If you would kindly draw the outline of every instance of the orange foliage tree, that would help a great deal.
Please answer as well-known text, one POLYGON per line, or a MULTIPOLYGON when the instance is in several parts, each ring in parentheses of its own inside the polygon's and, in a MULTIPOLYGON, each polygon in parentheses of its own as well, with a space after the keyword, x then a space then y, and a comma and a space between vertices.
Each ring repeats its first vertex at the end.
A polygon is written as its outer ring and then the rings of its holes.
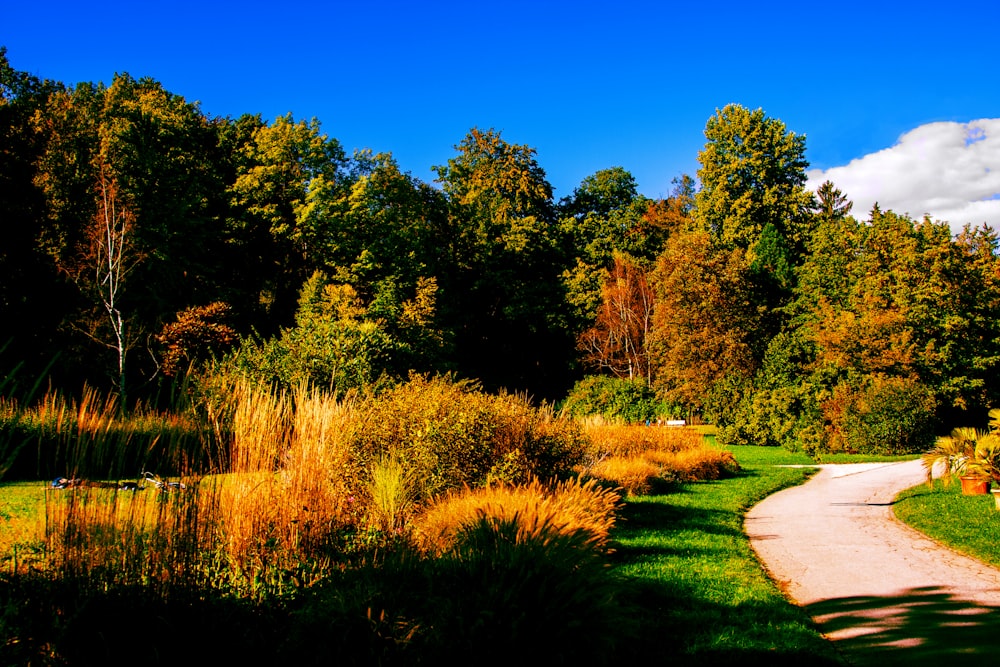
POLYGON ((596 369, 609 371, 617 377, 630 379, 641 378, 648 382, 651 378, 648 350, 654 303, 653 294, 643 270, 632 259, 616 253, 612 267, 602 286, 602 299, 595 324, 584 332, 578 339, 578 348, 583 354, 583 360, 585 364, 596 369))

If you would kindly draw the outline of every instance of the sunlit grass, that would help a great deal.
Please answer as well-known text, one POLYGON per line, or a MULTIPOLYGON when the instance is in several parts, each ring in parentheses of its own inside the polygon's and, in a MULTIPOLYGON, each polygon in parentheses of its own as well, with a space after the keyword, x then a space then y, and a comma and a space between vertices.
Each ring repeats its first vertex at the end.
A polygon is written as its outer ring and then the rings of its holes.
POLYGON ((777 448, 733 448, 743 470, 736 478, 686 485, 678 492, 666 495, 629 498, 614 534, 619 548, 618 572, 635 583, 635 593, 645 607, 657 610, 644 618, 643 636, 653 638, 641 657, 663 662, 708 663, 729 659, 746 664, 770 664, 802 659, 803 664, 838 664, 838 659, 830 645, 820 637, 803 611, 789 603, 769 579, 756 558, 743 531, 743 515, 750 506, 780 488, 801 483, 810 473, 808 468, 776 467, 809 463, 809 458, 792 455, 777 448))
POLYGON ((1000 514, 991 495, 962 496, 960 484, 945 485, 942 480, 935 480, 933 485, 922 484, 900 493, 893 507, 896 517, 905 523, 958 551, 968 554, 996 567, 1000 567, 1000 514))
POLYGON ((516 539, 541 539, 543 533, 555 535, 585 535, 583 542, 590 548, 601 551, 606 545, 620 505, 620 497, 616 492, 599 486, 592 480, 586 483, 573 479, 547 485, 536 480, 524 485, 502 485, 453 492, 434 501, 413 523, 414 542, 425 552, 446 553, 466 530, 485 519, 509 522, 518 529, 516 539))
POLYGON ((17 571, 18 566, 24 566, 29 563, 41 561, 44 553, 45 527, 45 487, 37 482, 0 484, 0 565, 0 572, 12 573, 17 571))

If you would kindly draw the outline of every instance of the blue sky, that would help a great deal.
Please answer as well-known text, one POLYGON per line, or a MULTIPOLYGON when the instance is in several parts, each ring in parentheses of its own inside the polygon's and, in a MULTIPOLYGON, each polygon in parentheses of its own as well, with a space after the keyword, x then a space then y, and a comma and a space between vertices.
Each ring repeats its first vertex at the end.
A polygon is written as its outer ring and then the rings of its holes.
POLYGON ((511 143, 532 145, 559 199, 599 169, 621 165, 636 177, 641 192, 655 198, 669 193, 672 179, 684 173, 695 175, 706 119, 731 101, 764 111, 807 139, 811 183, 830 174, 864 214, 874 199, 901 212, 1000 225, 1000 124, 971 122, 1000 117, 1000 76, 995 49, 1000 13, 996 0, 959 3, 871 2, 816 3, 672 2, 266 2, 29 2, 0 0, 0 39, 14 68, 69 84, 85 81, 110 82, 116 72, 152 77, 215 117, 257 113, 268 119, 290 112, 297 118, 318 118, 324 131, 348 148, 392 152, 403 169, 426 181, 433 180, 432 166, 445 163, 470 127, 495 128, 511 143), (970 178, 978 185, 964 192, 970 178))

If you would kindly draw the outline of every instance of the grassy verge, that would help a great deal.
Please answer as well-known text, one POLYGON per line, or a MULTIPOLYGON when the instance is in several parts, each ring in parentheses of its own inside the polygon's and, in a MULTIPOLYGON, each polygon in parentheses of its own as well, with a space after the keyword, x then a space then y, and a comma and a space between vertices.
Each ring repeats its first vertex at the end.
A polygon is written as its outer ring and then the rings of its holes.
POLYGON ((731 448, 744 470, 736 479, 690 484, 673 494, 632 499, 626 504, 616 536, 619 545, 617 571, 633 585, 637 601, 646 611, 641 619, 642 657, 655 662, 704 665, 738 660, 740 664, 842 664, 831 644, 821 638, 804 612, 786 600, 762 570, 742 529, 743 515, 755 502, 782 488, 800 483, 811 473, 807 468, 776 467, 812 463, 807 456, 769 448, 731 448))
POLYGON ((1000 515, 991 496, 962 496, 960 485, 956 482, 946 486, 940 480, 936 480, 933 486, 920 485, 900 493, 894 506, 895 515, 903 522, 958 551, 968 554, 996 567, 1000 567, 1000 515))

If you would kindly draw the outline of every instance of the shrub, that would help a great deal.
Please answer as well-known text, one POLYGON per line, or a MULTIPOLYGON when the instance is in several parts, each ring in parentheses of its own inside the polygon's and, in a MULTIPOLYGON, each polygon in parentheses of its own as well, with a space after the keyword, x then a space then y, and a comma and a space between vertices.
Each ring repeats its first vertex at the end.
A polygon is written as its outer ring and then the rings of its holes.
POLYGON ((931 392, 917 381, 907 378, 873 376, 864 386, 858 389, 842 384, 835 388, 833 398, 823 406, 830 425, 828 448, 832 451, 843 450, 848 452, 875 455, 895 455, 923 452, 935 443, 935 414, 936 402, 931 392))
POLYGON ((365 471, 380 457, 391 454, 406 462, 418 481, 417 498, 424 499, 466 485, 474 487, 491 482, 524 482, 534 476, 545 478, 567 476, 582 458, 585 440, 578 426, 572 421, 555 417, 550 409, 532 407, 524 397, 509 395, 492 396, 481 391, 475 384, 443 377, 412 376, 410 381, 366 398, 358 407, 358 421, 353 434, 353 450, 360 470, 365 471))
POLYGON ((629 495, 643 495, 667 490, 671 483, 718 479, 736 474, 740 468, 730 453, 709 447, 701 434, 689 428, 655 427, 601 423, 590 419, 584 427, 591 443, 587 464, 577 468, 581 475, 617 486, 629 495))
POLYGON ((670 411, 657 397, 654 391, 641 379, 632 380, 600 376, 589 376, 576 383, 562 404, 561 409, 568 416, 579 418, 598 414, 608 420, 630 423, 651 421, 665 415, 670 411))

